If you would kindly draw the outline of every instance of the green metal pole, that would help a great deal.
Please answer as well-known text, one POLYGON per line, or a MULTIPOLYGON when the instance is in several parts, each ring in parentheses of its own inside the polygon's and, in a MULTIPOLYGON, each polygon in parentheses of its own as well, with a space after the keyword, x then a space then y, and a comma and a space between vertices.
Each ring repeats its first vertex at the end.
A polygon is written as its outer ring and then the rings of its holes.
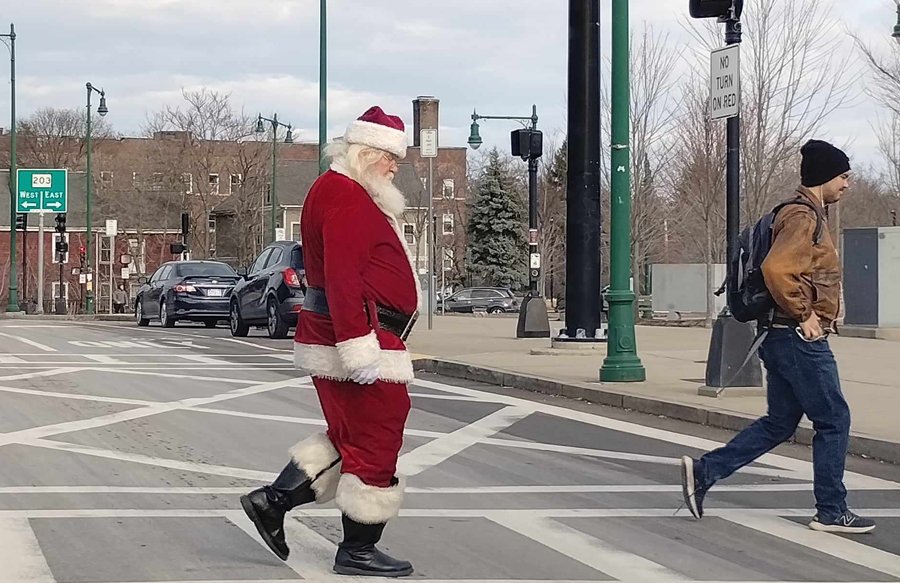
POLYGON ((629 145, 630 139, 629 117, 630 113, 629 33, 628 0, 612 0, 612 18, 611 135, 611 211, 610 268, 611 276, 609 298, 609 332, 607 356, 600 371, 600 380, 608 382, 635 382, 646 380, 646 373, 636 352, 634 309, 635 293, 630 289, 631 249, 631 202, 629 145))
POLYGON ((10 24, 10 37, 11 69, 10 79, 11 85, 11 151, 9 185, 10 189, 10 259, 9 290, 7 308, 7 312, 20 312, 20 307, 18 301, 18 296, 16 250, 17 245, 16 216, 17 184, 17 138, 15 64, 15 35, 14 24, 10 24))
POLYGON ((324 173, 328 167, 325 160, 324 151, 327 140, 327 56, 326 29, 326 0, 320 0, 320 49, 319 54, 320 58, 319 69, 319 135, 318 139, 319 173, 324 173))
POLYGON ((85 299, 85 310, 86 314, 94 314, 94 300, 93 287, 96 282, 93 277, 93 257, 92 224, 92 149, 91 106, 91 95, 93 88, 91 84, 87 83, 86 147, 87 153, 86 186, 86 251, 87 265, 91 280, 88 284, 85 299))
POLYGON ((276 210, 277 206, 276 183, 276 159, 277 137, 278 124, 277 119, 277 114, 275 114, 272 121, 273 135, 272 166, 271 189, 271 222, 270 233, 272 242, 276 242, 276 210))

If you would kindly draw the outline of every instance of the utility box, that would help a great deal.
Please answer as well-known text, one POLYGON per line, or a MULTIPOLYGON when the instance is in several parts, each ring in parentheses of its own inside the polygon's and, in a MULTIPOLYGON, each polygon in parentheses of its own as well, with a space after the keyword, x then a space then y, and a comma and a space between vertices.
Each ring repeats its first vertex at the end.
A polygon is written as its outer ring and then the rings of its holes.
POLYGON ((900 295, 900 227, 871 227, 845 230, 843 236, 843 273, 845 312, 844 325, 883 328, 900 328, 900 302, 895 301, 900 295))
MULTIPOLYGON (((653 264, 652 269, 652 310, 656 312, 707 314, 707 289, 717 290, 725 279, 726 269, 725 264, 713 264, 709 281, 706 264, 653 264)), ((713 312, 717 313, 725 307, 726 295, 714 296, 713 312)))

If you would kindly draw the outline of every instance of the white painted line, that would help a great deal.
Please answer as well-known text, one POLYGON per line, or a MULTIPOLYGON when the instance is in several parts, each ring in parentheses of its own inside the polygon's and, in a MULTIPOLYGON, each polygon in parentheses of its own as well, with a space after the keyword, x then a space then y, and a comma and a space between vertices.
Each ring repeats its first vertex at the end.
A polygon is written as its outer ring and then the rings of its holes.
MULTIPOLYGON (((252 343, 252 342, 241 340, 233 338, 216 338, 219 340, 239 344, 244 345, 263 350, 277 352, 292 352, 289 350, 281 349, 266 345, 252 343)), ((293 360, 293 356, 289 356, 289 360, 293 360)))
POLYGON ((0 336, 6 337, 15 340, 32 346, 40 350, 47 352, 57 352, 57 350, 45 345, 34 341, 24 337, 5 333, 0 333, 0 336))
POLYGON ((508 427, 531 414, 531 410, 515 407, 505 407, 466 426, 423 445, 401 456, 398 461, 398 468, 400 472, 408 476, 414 476, 442 462, 459 453, 467 448, 508 427))
MULTIPOLYGON (((290 423, 304 425, 310 425, 320 427, 326 427, 327 425, 323 419, 317 418, 304 418, 250 413, 221 409, 194 407, 189 409, 190 411, 252 419, 290 423)), ((436 439, 448 435, 447 433, 410 429, 405 429, 404 435, 436 439)))
POLYGON ((101 364, 108 364, 115 365, 128 364, 121 360, 106 355, 102 355, 84 354, 83 357, 92 360, 101 364))
POLYGON ((41 370, 34 372, 15 374, 14 375, 0 376, 0 381, 6 381, 23 380, 35 378, 56 376, 78 372, 91 369, 81 367, 68 367, 64 368, 57 368, 49 370, 41 370))
POLYGON ((3 583, 56 583, 54 578, 27 518, 5 518, 0 518, 0 561, 3 583))
POLYGON ((15 356, 5 355, 0 355, 0 363, 9 364, 16 364, 25 363, 28 362, 24 360, 15 356))
POLYGON ((0 328, 5 329, 35 329, 42 328, 40 329, 53 328, 75 328, 79 326, 73 324, 69 325, 37 324, 3 324, 0 328))
MULTIPOLYGON (((165 495, 236 495, 245 493, 250 489, 246 487, 147 487, 139 486, 135 487, 119 486, 17 486, 13 487, 0 487, 0 495, 40 494, 44 495, 63 494, 67 495, 78 494, 142 494, 165 495)), ((269 480, 263 480, 265 484, 269 480)))
POLYGON ((293 362, 294 358, 293 355, 287 354, 267 354, 262 356, 264 356, 281 360, 286 361, 293 362))
MULTIPOLYGON (((401 509, 400 517, 435 518, 481 518, 505 520, 510 516, 520 515, 524 517, 549 518, 672 518, 672 509, 506 509, 502 510, 484 509, 401 509)), ((9 518, 79 518, 90 517, 107 518, 130 517, 158 517, 191 518, 222 517, 234 510, 212 509, 59 509, 33 510, 0 510, 0 519, 9 518)), ((773 517, 797 516, 809 518, 812 514, 810 508, 796 509, 770 508, 746 509, 719 509, 707 508, 703 516, 731 517, 736 521, 752 516, 773 517)), ((291 512, 296 516, 325 517, 340 517, 340 509, 305 506, 291 512)), ((900 508, 871 508, 865 510, 866 517, 874 518, 900 518, 900 508)), ((796 525, 802 529, 804 525, 796 525)), ((269 480, 275 477, 273 473, 269 480)))
MULTIPOLYGON (((308 581, 339 581, 339 577, 329 568, 333 564, 336 547, 328 541, 298 521, 289 516, 284 520, 285 537, 290 547, 294 549, 285 562, 287 566, 304 579, 308 581)), ((228 511, 225 515, 228 520, 240 528, 269 552, 267 545, 262 541, 255 526, 243 511, 228 511)))
POLYGON ((550 519, 528 518, 517 516, 507 516, 501 519, 491 518, 494 522, 594 569, 620 580, 628 579, 658 583, 689 580, 685 576, 643 557, 617 548, 607 543, 568 526, 550 519))
POLYGON ((142 406, 152 405, 158 402, 144 400, 128 399, 71 393, 45 391, 33 389, 23 389, 12 387, 0 386, 0 392, 48 397, 66 399, 100 402, 142 406))
POLYGON ((232 363, 219 359, 197 355, 181 354, 183 355, 177 355, 179 358, 193 362, 218 366, 232 366, 238 363, 232 363))
POLYGON ((148 406, 85 419, 41 426, 0 434, 0 445, 18 442, 22 443, 65 433, 97 428, 168 412, 196 407, 267 392, 290 386, 297 386, 302 379, 294 378, 235 389, 226 393, 205 397, 190 398, 169 402, 155 403, 148 406))
MULTIPOLYGON (((431 388, 455 394, 469 396, 477 399, 486 394, 490 395, 491 402, 501 402, 511 406, 526 408, 534 411, 628 434, 636 435, 706 451, 719 447, 724 444, 712 440, 655 428, 544 403, 457 386, 425 380, 417 379, 414 384, 427 388, 431 388)), ((812 464, 806 461, 770 453, 760 457, 757 462, 783 469, 779 476, 808 480, 812 478, 812 464)), ((845 472, 845 485, 856 488, 865 485, 879 485, 889 489, 898 483, 852 472, 845 472)))
MULTIPOLYGON (((195 375, 175 374, 159 372, 144 369, 139 371, 134 368, 122 369, 85 368, 81 370, 99 372, 132 375, 151 376, 163 378, 170 378, 186 380, 192 380, 209 382, 226 383, 249 385, 256 383, 257 379, 241 379, 218 377, 195 375)), ((168 366, 165 370, 172 370, 168 366)), ((193 369, 182 369, 185 370, 195 370, 193 369)), ((1 377, 0 380, 5 380, 1 377)))
POLYGON ((191 472, 253 480, 268 483, 276 477, 275 473, 202 463, 188 462, 111 450, 50 440, 37 439, 23 442, 25 445, 121 461, 191 472))
POLYGON ((754 515, 740 516, 735 515, 722 517, 729 521, 806 547, 829 555, 844 561, 852 563, 896 577, 900 577, 900 556, 840 536, 809 530, 805 524, 800 524, 775 516, 764 516, 754 515))

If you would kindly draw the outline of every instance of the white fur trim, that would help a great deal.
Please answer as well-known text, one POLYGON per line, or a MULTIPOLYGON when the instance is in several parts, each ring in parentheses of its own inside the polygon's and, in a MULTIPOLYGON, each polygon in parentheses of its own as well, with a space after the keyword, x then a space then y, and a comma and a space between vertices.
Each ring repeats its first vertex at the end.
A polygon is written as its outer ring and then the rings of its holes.
POLYGON ((392 153, 400 159, 405 158, 407 146, 407 137, 405 131, 395 129, 379 124, 354 119, 348 126, 343 138, 347 143, 364 145, 392 153))
POLYGON ((405 478, 398 476, 399 483, 391 487, 383 488, 367 485, 357 476, 345 473, 341 476, 338 486, 335 501, 338 508, 351 519, 364 524, 381 524, 397 516, 402 504, 405 487, 405 478))
POLYGON ((320 474, 318 479, 312 482, 311 486, 316 495, 315 502, 318 504, 323 504, 334 500, 341 475, 341 463, 339 463, 320 474))
MULTIPOLYGON (((294 361, 297 368, 309 371, 312 376, 337 381, 347 381, 350 377, 350 371, 343 365, 337 347, 294 342, 294 361)), ((410 353, 403 350, 389 350, 379 349, 379 378, 385 382, 410 383, 415 379, 410 353)))
POLYGON ((309 478, 313 479, 311 486, 316 494, 316 502, 323 503, 333 499, 335 492, 340 471, 340 463, 334 464, 341 457, 325 433, 317 433, 299 442, 290 448, 289 452, 295 465, 303 471, 309 478))
POLYGON ((342 363, 349 372, 375 364, 379 359, 380 346, 375 331, 371 330, 367 335, 336 343, 337 350, 342 363))

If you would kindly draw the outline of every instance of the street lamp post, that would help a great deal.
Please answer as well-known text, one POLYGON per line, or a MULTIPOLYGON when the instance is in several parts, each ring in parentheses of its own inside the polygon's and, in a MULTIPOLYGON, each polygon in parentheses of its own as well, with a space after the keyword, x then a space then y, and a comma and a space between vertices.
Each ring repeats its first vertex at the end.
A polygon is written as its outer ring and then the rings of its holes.
POLYGON ((276 114, 270 119, 259 115, 256 129, 257 133, 261 133, 265 132, 265 127, 264 122, 270 122, 272 129, 272 170, 270 194, 271 210, 271 220, 270 235, 273 243, 277 238, 276 234, 277 200, 276 190, 277 140, 277 132, 279 127, 286 128, 287 132, 284 143, 289 144, 293 143, 292 129, 292 125, 279 122, 276 114))
POLYGON ((89 81, 86 85, 87 96, 86 107, 86 150, 87 160, 86 183, 86 253, 88 272, 91 281, 87 288, 85 299, 85 313, 94 314, 93 273, 92 193, 93 180, 92 175, 92 122, 91 99, 93 91, 100 95, 100 102, 96 112, 102 117, 108 113, 104 90, 94 87, 89 81))
POLYGON ((892 37, 900 44, 900 0, 895 0, 897 7, 897 22, 893 28, 892 37))
POLYGON ((17 138, 15 64, 15 42, 16 36, 14 24, 10 23, 10 34, 0 34, 0 38, 9 38, 10 64, 11 108, 10 172, 9 177, 10 205, 10 262, 9 285, 7 312, 19 312, 16 261, 16 247, 17 243, 16 218, 17 168, 17 138))
POLYGON ((600 380, 607 382, 638 382, 646 380, 646 373, 636 351, 635 321, 634 312, 635 293, 629 285, 630 275, 639 282, 639 273, 631 274, 631 255, 633 251, 631 241, 630 131, 629 127, 630 115, 629 27, 628 0, 612 0, 611 143, 611 213, 610 260, 609 327, 607 355, 600 371, 600 380))
POLYGON ((319 174, 324 173, 327 169, 324 151, 327 140, 327 70, 326 17, 326 4, 327 0, 320 0, 320 45, 319 56, 320 60, 319 67, 319 101, 318 142, 319 174))
POLYGON ((474 149, 478 149, 482 143, 479 131, 478 121, 487 119, 504 120, 514 120, 524 124, 530 123, 530 128, 512 131, 512 154, 520 157, 528 162, 529 216, 529 290, 520 309, 517 330, 517 337, 524 338, 550 337, 549 323, 546 306, 537 285, 540 276, 541 258, 538 249, 538 231, 537 226, 538 204, 537 179, 538 161, 542 155, 542 134, 537 128, 538 116, 534 104, 531 117, 507 116, 485 116, 473 112, 472 116, 471 133, 467 143, 474 149))

